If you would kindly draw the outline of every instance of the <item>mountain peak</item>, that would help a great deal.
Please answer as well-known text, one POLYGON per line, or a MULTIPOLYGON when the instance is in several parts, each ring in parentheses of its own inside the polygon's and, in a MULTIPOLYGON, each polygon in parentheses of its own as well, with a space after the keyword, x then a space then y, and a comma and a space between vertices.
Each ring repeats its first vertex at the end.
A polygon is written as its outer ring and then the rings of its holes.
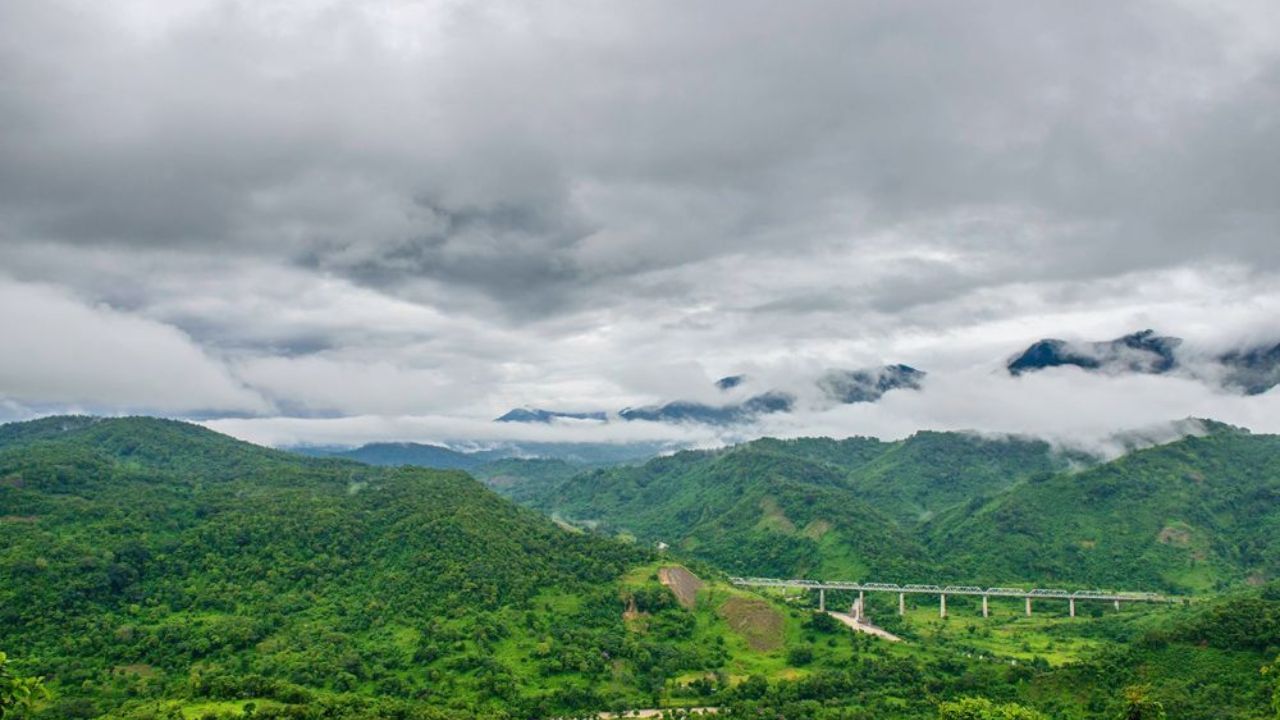
POLYGON ((1153 329, 1144 329, 1112 340, 1104 341, 1073 342, 1055 338, 1045 338, 1034 343, 1006 365, 1009 373, 1016 376, 1053 367, 1072 366, 1084 369, 1113 373, 1127 372, 1153 374, 1163 374, 1179 366, 1174 352, 1182 343, 1181 338, 1157 335, 1153 329))
POLYGON ((904 364, 892 364, 883 366, 848 370, 836 369, 828 371, 817 380, 818 387, 830 399, 843 404, 848 404, 878 401, 887 392, 898 389, 919 389, 928 373, 904 364))
POLYGON ((574 412, 554 411, 537 408, 515 408, 495 419, 496 422, 545 423, 549 423, 556 419, 590 420, 603 421, 607 419, 606 413, 602 411, 582 412, 574 412))

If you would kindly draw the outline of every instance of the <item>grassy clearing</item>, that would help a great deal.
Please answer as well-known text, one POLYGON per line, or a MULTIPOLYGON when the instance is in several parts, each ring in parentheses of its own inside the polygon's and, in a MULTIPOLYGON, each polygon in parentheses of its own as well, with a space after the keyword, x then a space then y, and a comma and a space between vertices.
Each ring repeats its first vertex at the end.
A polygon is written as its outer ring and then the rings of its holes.
POLYGON ((276 709, 284 707, 282 703, 273 700, 262 698, 252 698, 245 700, 223 701, 208 701, 193 703, 188 703, 178 706, 183 717, 192 720, 199 720, 207 716, 215 716, 222 717, 239 714, 246 717, 250 716, 244 711, 250 703, 255 710, 276 709))

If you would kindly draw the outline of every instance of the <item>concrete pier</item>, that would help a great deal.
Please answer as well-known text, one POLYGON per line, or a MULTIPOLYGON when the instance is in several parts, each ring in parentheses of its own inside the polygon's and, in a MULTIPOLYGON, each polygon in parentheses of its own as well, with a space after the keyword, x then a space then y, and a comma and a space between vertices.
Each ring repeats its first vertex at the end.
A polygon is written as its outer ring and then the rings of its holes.
POLYGON ((982 614, 984 618, 989 617, 989 613, 988 596, 984 595, 982 597, 982 614))
POLYGON ((1069 602, 1069 616, 1073 618, 1076 616, 1076 612, 1075 599, 1070 597, 1069 602))
POLYGON ((819 608, 820 612, 825 612, 826 608, 825 597, 825 589, 819 588, 819 608))
POLYGON ((1032 601, 1030 596, 1025 597, 1025 613, 1029 618, 1032 614, 1032 601))
POLYGON ((858 595, 857 606, 857 611, 856 618, 860 621, 865 620, 865 604, 864 591, 860 590, 858 595))
POLYGON ((941 593, 940 598, 940 617, 945 618, 947 613, 946 612, 946 595, 941 593))
POLYGON ((1114 606, 1117 611, 1121 610, 1120 609, 1120 603, 1119 599, 1114 601, 1114 606))
POLYGON ((905 593, 900 593, 898 599, 898 610, 900 616, 905 615, 905 593))

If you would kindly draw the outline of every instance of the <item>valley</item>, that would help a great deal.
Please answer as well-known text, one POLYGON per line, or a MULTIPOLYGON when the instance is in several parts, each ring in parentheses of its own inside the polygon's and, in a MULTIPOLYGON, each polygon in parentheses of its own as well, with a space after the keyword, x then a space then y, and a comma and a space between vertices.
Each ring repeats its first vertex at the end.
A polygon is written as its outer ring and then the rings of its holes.
POLYGON ((776 713, 788 718, 935 717, 976 697, 1020 707, 1033 718, 1110 718, 1135 703, 1159 703, 1178 718, 1269 718, 1272 681, 1258 671, 1280 653, 1280 586, 1273 579, 1277 440, 1218 425, 1206 434, 1087 464, 1033 441, 926 432, 892 444, 870 439, 761 440, 724 450, 677 453, 638 464, 566 472, 555 460, 507 460, 487 480, 495 489, 536 509, 518 508, 460 470, 374 465, 267 450, 185 423, 145 418, 58 417, 0 426, 0 643, 19 675, 42 676, 51 693, 32 717, 137 720, 261 718, 554 718, 651 708, 717 708, 723 718, 776 713), (1157 591, 1182 596, 1173 604, 1080 602, 1073 618, 1064 599, 1040 599, 1027 617, 1020 597, 992 596, 984 618, 980 596, 950 595, 942 618, 936 594, 896 594, 867 592, 862 617, 901 643, 848 627, 855 590, 740 586, 732 578, 744 574, 846 581, 967 584, 1157 591), (550 514, 585 526, 565 531, 550 514))

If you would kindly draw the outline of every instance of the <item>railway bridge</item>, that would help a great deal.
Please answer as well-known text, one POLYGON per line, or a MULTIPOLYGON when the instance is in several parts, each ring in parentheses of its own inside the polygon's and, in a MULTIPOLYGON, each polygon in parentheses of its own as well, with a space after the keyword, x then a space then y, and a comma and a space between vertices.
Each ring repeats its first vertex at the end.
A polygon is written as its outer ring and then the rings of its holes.
POLYGON ((898 612, 905 615, 905 597, 909 594, 935 595, 939 597, 939 612, 941 617, 947 617, 946 599, 949 595, 981 596, 982 617, 989 617, 989 597, 1016 597, 1025 599, 1025 615, 1032 615, 1032 600, 1067 600, 1070 617, 1075 617, 1077 600, 1111 602, 1118 611, 1122 602, 1162 603, 1177 602, 1176 598, 1145 592, 1123 592, 1100 590, 1029 589, 1002 587, 953 586, 835 581, 791 580, 749 577, 732 577, 731 582, 740 587, 795 589, 818 592, 819 610, 826 611, 826 591, 857 591, 859 597, 854 604, 852 614, 860 621, 864 619, 865 592, 897 593, 898 597, 898 612))

